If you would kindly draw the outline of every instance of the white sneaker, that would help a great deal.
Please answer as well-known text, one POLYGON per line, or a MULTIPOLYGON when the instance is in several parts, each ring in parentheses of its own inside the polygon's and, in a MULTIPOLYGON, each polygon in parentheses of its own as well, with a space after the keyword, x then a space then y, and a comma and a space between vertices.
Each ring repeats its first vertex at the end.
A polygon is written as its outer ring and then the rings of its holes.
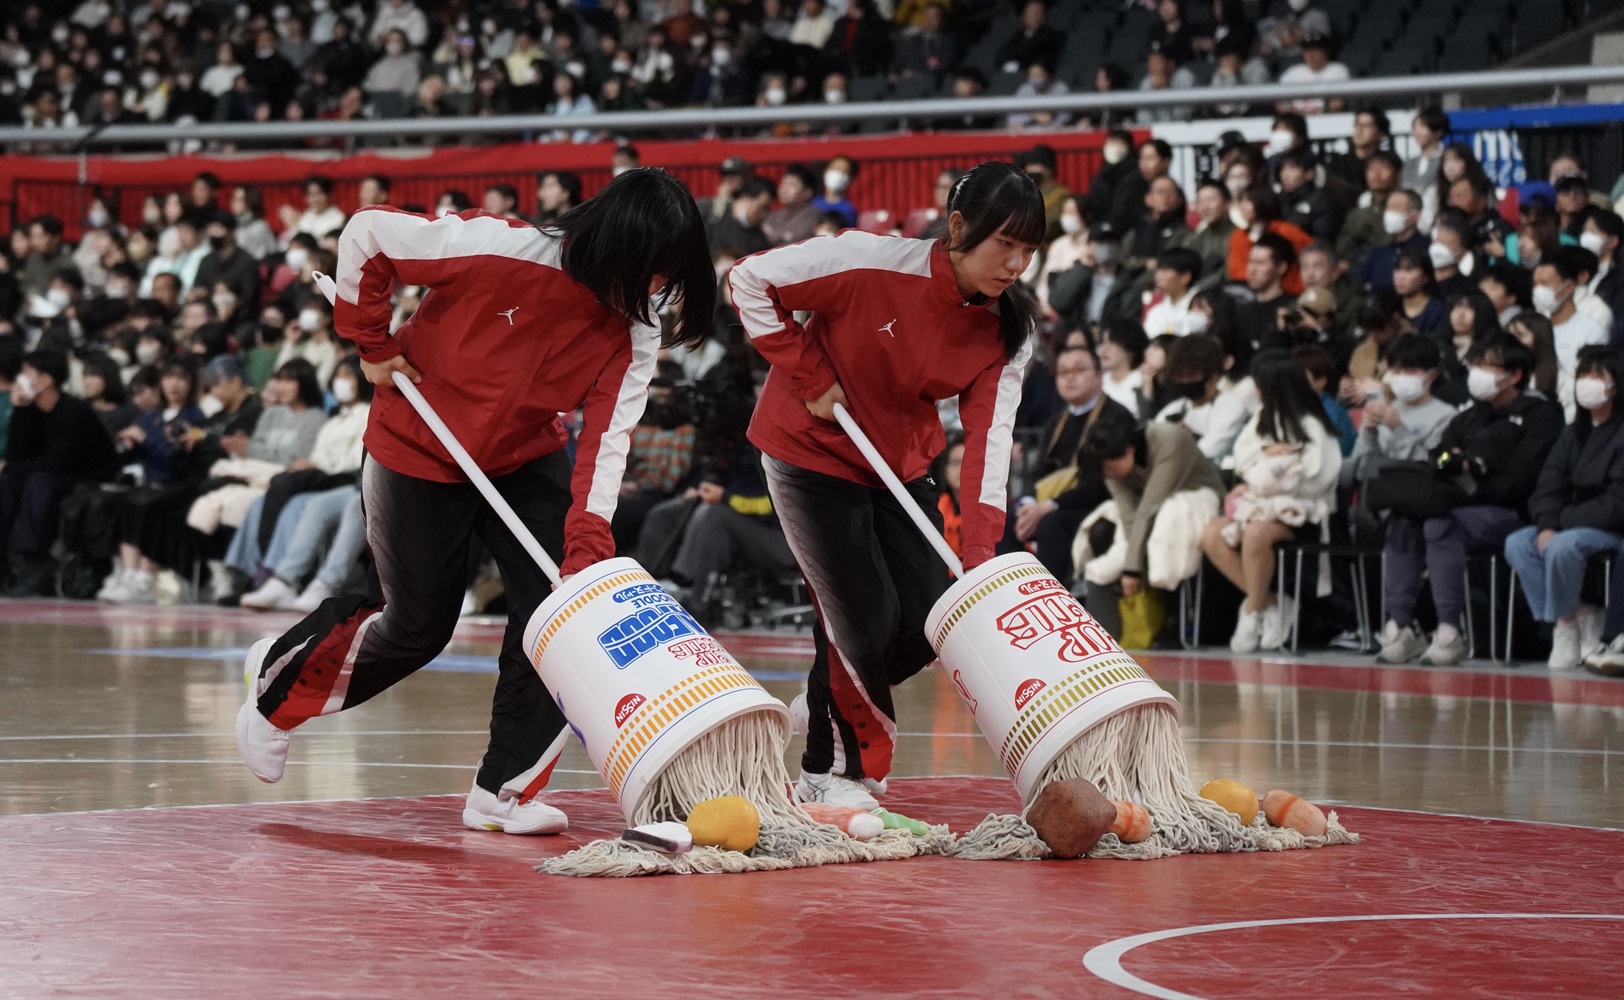
POLYGON ((106 600, 119 605, 153 605, 157 603, 155 583, 153 574, 139 570, 129 572, 124 581, 106 600))
POLYGON ((537 835, 556 834, 568 830, 568 820, 565 813, 535 798, 521 804, 517 796, 505 800, 475 784, 468 795, 462 817, 465 827, 475 830, 498 831, 516 835, 537 835))
POLYGON ((790 702, 789 707, 793 734, 803 736, 808 735, 810 727, 810 715, 806 692, 801 692, 790 702))
POLYGON ((465 591, 459 611, 459 617, 464 617, 475 614, 479 611, 477 597, 473 588, 469 586, 465 591))
POLYGON ((1400 664, 1413 662, 1429 650, 1429 646, 1426 639, 1414 624, 1400 628, 1395 621, 1389 620, 1384 627, 1380 637, 1381 648, 1376 658, 1382 663, 1400 664))
POLYGON ((1296 614, 1296 600, 1286 595, 1263 613, 1263 624, 1259 641, 1259 648, 1266 651, 1274 651, 1280 649, 1290 637, 1296 614))
POLYGON ((1601 608, 1581 605, 1576 614, 1579 637, 1579 648, 1581 659, 1600 651, 1604 645, 1603 638, 1605 623, 1605 613, 1601 608))
POLYGON ((1236 653, 1249 653, 1257 651, 1265 627, 1264 622, 1265 613, 1247 612, 1243 606, 1240 612, 1238 621, 1230 642, 1230 649, 1236 653))
POLYGON ((1580 627, 1577 622, 1558 623, 1554 625, 1552 646, 1547 665, 1549 669, 1557 671, 1573 670, 1582 663, 1580 627))
POLYGON ((1421 657, 1422 664, 1437 666, 1456 666, 1465 659, 1467 651, 1466 641, 1457 628, 1446 623, 1441 623, 1435 633, 1431 643, 1421 657))
POLYGON ((879 808, 879 803, 872 792, 884 793, 886 782, 869 779, 859 779, 827 773, 821 774, 811 774, 803 770, 795 787, 795 798, 801 802, 814 802, 853 808, 863 811, 872 811, 879 808))
POLYGON ((124 590, 130 572, 119 563, 105 579, 102 586, 96 595, 97 601, 116 602, 116 596, 124 590))
POLYGON ((299 595, 291 586, 278 577, 272 576, 261 587, 244 595, 240 602, 242 607, 258 610, 292 610, 299 595))
POLYGON ((1583 665, 1586 670, 1602 676, 1617 677, 1624 677, 1624 634, 1620 634, 1599 650, 1586 656, 1583 665))
POLYGON ((333 596, 331 589, 324 583, 317 579, 311 581, 293 602, 292 609, 307 614, 314 611, 326 600, 333 596))
POLYGON ((260 677, 265 659, 276 637, 267 637, 252 644, 245 658, 245 678, 249 693, 236 718, 236 734, 239 750, 250 771, 263 782, 275 783, 283 777, 291 732, 272 725, 258 709, 257 702, 264 689, 264 679, 260 677))

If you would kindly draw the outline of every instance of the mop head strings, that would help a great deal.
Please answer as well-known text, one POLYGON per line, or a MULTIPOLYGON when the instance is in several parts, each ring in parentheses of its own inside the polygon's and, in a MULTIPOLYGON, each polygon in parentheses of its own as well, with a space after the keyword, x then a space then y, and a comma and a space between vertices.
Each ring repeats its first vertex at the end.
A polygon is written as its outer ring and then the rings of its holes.
MULTIPOLYGON (((1127 843, 1107 832, 1085 855, 1090 858, 1147 860, 1191 853, 1219 853, 1292 850, 1359 843, 1359 836, 1341 826, 1334 811, 1328 815, 1322 836, 1306 836, 1296 830, 1271 825, 1261 812, 1247 825, 1220 804, 1198 795, 1190 780, 1175 714, 1163 704, 1145 704, 1115 714, 1079 737, 1058 756, 1037 782, 1040 790, 1059 780, 1085 779, 1110 799, 1140 803, 1150 814, 1152 836, 1139 843, 1127 843)), ((1040 860, 1054 856, 1048 845, 1021 815, 992 815, 954 844, 951 855, 966 860, 1040 860)))
POLYGON ((783 756, 788 737, 784 721, 773 713, 751 712, 712 729, 675 757, 657 778, 628 824, 633 826, 662 821, 684 821, 697 803, 726 796, 740 796, 752 804, 759 814, 760 832, 756 845, 748 853, 701 845, 684 854, 666 854, 620 839, 595 841, 536 867, 541 873, 582 877, 623 877, 666 874, 740 873, 858 862, 896 860, 927 854, 949 854, 954 840, 946 826, 932 826, 924 837, 899 829, 888 829, 868 841, 857 841, 835 826, 817 823, 791 802, 786 791, 789 780, 783 756))

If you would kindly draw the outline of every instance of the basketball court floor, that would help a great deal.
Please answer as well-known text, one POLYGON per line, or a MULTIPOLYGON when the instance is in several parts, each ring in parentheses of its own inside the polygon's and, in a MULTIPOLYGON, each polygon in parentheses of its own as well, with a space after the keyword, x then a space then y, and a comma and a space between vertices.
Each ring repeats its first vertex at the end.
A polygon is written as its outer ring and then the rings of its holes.
MULTIPOLYGON (((483 746, 501 623, 472 619, 432 667, 359 710, 313 722, 296 733, 286 779, 273 787, 255 781, 238 759, 232 732, 245 647, 293 618, 205 608, 103 608, 83 603, 0 602, 0 998, 509 997, 1379 997, 1624 997, 1624 692, 1624 683, 1522 667, 1378 668, 1361 658, 1150 655, 1141 662, 1180 702, 1193 778, 1236 777, 1261 792, 1279 786, 1337 810, 1361 845, 1269 855, 1190 856, 1152 862, 972 862, 935 858, 746 875, 583 880, 535 874, 537 862, 621 829, 617 808, 577 745, 566 754, 547 798, 570 813, 572 830, 555 838, 521 838, 462 829, 459 809, 483 746)), ((947 680, 930 670, 901 688, 897 772, 886 805, 963 833, 990 812, 1014 811, 1017 799, 947 680)), ((772 692, 787 700, 798 691, 811 654, 804 632, 719 636, 772 692)))

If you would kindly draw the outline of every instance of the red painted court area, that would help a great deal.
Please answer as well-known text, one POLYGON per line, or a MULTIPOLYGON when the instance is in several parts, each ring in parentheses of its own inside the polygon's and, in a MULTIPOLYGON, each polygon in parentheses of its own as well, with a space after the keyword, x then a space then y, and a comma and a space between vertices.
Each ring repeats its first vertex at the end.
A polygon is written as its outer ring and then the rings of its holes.
MULTIPOLYGON (((458 825, 459 796, 23 816, 0 820, 1 997, 426 997, 515 995, 557 997, 1291 997, 1620 997, 1619 940, 1624 928, 1624 832, 1365 809, 1342 810, 1343 822, 1366 837, 1360 846, 1270 855, 1187 857, 1154 862, 966 862, 939 858, 750 875, 578 880, 534 874, 537 860, 618 829, 617 812, 606 790, 550 793, 573 817, 570 835, 532 840, 466 831, 458 825)), ((887 802, 904 813, 966 830, 989 812, 1016 808, 1012 787, 1002 779, 895 779, 887 802)))

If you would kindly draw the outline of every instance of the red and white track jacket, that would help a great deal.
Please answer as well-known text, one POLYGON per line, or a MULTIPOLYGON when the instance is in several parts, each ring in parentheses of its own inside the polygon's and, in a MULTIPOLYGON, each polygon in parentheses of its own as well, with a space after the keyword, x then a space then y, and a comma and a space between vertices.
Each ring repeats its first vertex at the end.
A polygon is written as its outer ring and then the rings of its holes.
POLYGON ((883 485, 837 424, 816 418, 804 407, 838 380, 850 401, 853 415, 895 472, 906 481, 923 475, 946 444, 935 402, 957 396, 967 444, 962 467, 963 561, 969 567, 989 559, 1003 533, 1012 430, 1030 344, 1012 362, 1005 357, 996 302, 971 306, 962 297, 944 244, 850 231, 766 251, 740 260, 730 272, 731 291, 749 340, 773 365, 750 427, 749 438, 765 454, 804 468, 875 487, 883 485), (803 310, 812 314, 804 328, 791 314, 803 310))
MULTIPOLYGON (((471 210, 437 219, 382 207, 360 209, 341 232, 334 327, 357 344, 364 359, 377 363, 402 353, 422 373, 422 392, 483 471, 496 477, 564 447, 567 437, 558 416, 584 405, 584 425, 577 446, 562 572, 568 574, 615 554, 609 523, 616 507, 631 433, 643 410, 659 344, 659 330, 627 321, 562 271, 561 240, 527 224, 471 210), (390 338, 390 292, 397 281, 429 288, 413 318, 390 338)), ((364 441, 371 456, 392 471, 441 483, 466 479, 402 395, 392 386, 378 387, 364 441)))

